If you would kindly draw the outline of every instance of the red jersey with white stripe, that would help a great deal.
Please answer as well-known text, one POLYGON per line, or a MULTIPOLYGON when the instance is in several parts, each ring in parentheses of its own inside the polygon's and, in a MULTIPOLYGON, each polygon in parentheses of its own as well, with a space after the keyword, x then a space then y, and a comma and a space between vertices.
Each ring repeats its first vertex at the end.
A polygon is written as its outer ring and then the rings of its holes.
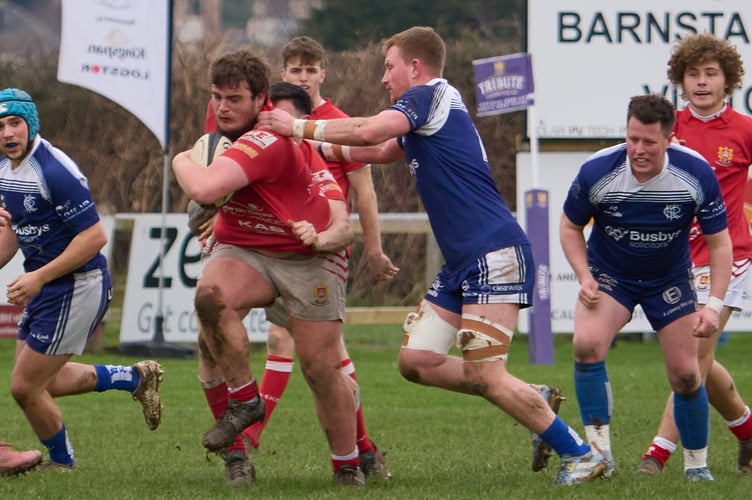
MULTIPOLYGON (((699 152, 709 163, 717 176, 727 211, 728 226, 733 248, 733 261, 752 258, 752 239, 748 221, 744 212, 744 194, 748 176, 748 169, 752 161, 752 118, 742 115, 727 104, 725 111, 712 120, 705 122, 694 117, 688 107, 678 111, 674 129, 677 139, 684 141, 686 146, 699 152)), ((695 222, 690 233, 690 249, 693 266, 704 266, 710 263, 709 250, 698 226, 695 222)))
MULTIPOLYGON (((349 181, 347 174, 367 166, 366 164, 360 163, 348 162, 344 160, 340 162, 328 162, 326 163, 346 197, 349 192, 349 181)), ((311 121, 320 119, 325 120, 343 118, 348 118, 349 116, 337 107, 327 98, 323 98, 324 102, 313 110, 310 116, 311 121)))
POLYGON ((219 242, 277 252, 290 251, 311 255, 313 250, 303 245, 292 233, 287 221, 309 220, 319 232, 324 230, 330 222, 330 211, 327 197, 343 200, 341 192, 335 186, 333 179, 322 162, 315 163, 319 155, 303 148, 290 139, 266 130, 251 130, 236 141, 222 156, 232 159, 241 167, 248 178, 249 185, 236 191, 229 202, 220 210, 214 229, 214 237, 219 242), (309 161, 317 170, 313 174, 309 161))

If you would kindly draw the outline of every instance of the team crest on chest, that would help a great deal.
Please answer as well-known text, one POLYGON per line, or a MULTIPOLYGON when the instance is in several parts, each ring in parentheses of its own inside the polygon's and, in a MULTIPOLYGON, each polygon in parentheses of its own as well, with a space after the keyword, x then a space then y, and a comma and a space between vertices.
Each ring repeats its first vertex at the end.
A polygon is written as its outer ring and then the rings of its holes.
POLYGON ((663 212, 664 215, 667 220, 676 220, 680 218, 681 214, 681 209, 679 205, 673 204, 669 204, 664 207, 663 212))
POLYGON ((717 159, 716 163, 723 166, 728 166, 732 164, 733 158, 733 150, 734 149, 722 146, 718 148, 717 159))
POLYGON ((35 200, 35 196, 32 194, 25 194, 24 197, 23 204, 24 208, 27 213, 34 213, 37 209, 35 200))

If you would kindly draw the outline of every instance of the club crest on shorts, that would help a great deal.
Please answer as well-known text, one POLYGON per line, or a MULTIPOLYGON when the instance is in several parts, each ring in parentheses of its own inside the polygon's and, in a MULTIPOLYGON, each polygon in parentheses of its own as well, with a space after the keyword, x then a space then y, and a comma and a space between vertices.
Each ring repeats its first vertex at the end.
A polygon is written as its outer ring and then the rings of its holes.
POLYGON ((710 285, 710 273, 702 273, 697 276, 695 285, 697 290, 702 290, 709 289, 710 285))
POLYGON ((315 286, 313 290, 313 298, 312 305, 324 305, 328 303, 329 299, 329 288, 326 286, 320 285, 322 286, 315 286))

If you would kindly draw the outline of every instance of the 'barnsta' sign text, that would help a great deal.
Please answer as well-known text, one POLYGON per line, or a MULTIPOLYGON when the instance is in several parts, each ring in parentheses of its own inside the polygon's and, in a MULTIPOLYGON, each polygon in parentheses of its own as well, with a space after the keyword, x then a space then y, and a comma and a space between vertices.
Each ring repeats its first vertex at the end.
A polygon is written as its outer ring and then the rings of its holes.
POLYGON ((733 40, 738 43, 749 43, 749 31, 743 15, 739 12, 695 12, 685 11, 640 12, 634 11, 623 11, 608 13, 601 11, 586 14, 572 11, 562 11, 557 14, 558 19, 557 26, 558 40, 562 43, 591 43, 595 42, 616 43, 633 42, 639 44, 650 44, 656 42, 669 43, 687 34, 698 33, 710 33, 722 38, 733 40))

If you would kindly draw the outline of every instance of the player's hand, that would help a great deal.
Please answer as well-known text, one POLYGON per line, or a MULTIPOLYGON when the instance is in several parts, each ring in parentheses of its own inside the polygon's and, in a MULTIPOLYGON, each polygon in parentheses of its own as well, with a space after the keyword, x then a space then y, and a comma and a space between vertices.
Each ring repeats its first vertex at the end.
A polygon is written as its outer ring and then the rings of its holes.
POLYGON ((206 234, 207 224, 209 229, 213 228, 213 220, 219 209, 210 207, 211 208, 203 207, 191 199, 188 204, 187 211, 189 219, 188 224, 190 231, 201 240, 206 238, 209 234, 206 234))
POLYGON ((214 224, 216 220, 216 216, 206 221, 199 227, 200 233, 198 237, 200 244, 202 248, 211 247, 206 250, 209 254, 214 243, 213 230, 214 224))
POLYGON ((708 338, 720 328, 720 316, 718 312, 706 306, 700 309, 695 315, 693 329, 693 336, 700 338, 708 338))
POLYGON ((398 274, 399 270, 391 261, 388 256, 382 252, 380 253, 368 256, 369 267, 372 279, 379 281, 385 281, 393 279, 398 274))
POLYGON ((15 305, 24 305, 40 291, 44 283, 34 271, 22 274, 6 286, 6 294, 8 303, 15 305))
POLYGON ((578 297, 580 302, 587 308, 592 308, 596 306, 600 300, 599 287, 597 282, 593 277, 588 277, 582 281, 578 297))
POLYGON ((270 111, 263 111, 259 113, 258 118, 257 127, 265 129, 273 130, 281 135, 289 137, 293 135, 292 132, 294 117, 284 110, 279 109, 275 109, 270 111))
POLYGON ((318 250, 318 233, 316 230, 314 225, 306 220, 296 221, 288 220, 288 224, 296 238, 306 246, 311 246, 314 250, 318 250))

